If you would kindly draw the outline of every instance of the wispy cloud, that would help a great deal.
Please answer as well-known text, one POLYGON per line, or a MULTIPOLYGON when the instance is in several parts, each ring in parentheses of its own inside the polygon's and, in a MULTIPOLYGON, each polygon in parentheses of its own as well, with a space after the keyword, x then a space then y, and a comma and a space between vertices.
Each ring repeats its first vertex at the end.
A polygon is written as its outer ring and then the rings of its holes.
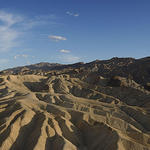
POLYGON ((35 16, 29 19, 30 18, 23 18, 26 20, 23 22, 22 23, 23 28, 27 30, 30 29, 31 29, 36 26, 40 26, 48 24, 58 24, 55 22, 56 16, 52 14, 49 14, 45 15, 35 16))
MULTIPOLYGON (((50 24, 54 24, 55 23, 54 18, 55 20, 55 15, 48 15, 34 16, 29 18, 25 16, 12 13, 9 13, 5 11, 1 11, 0 9, 0 52, 6 52, 13 49, 18 47, 22 44, 21 41, 21 40, 24 41, 26 40, 22 39, 26 33, 27 34, 32 28, 39 26, 50 24)), ((59 40, 65 40, 65 38, 55 37, 59 40)))
POLYGON ((32 59, 36 57, 34 56, 33 56, 25 54, 19 54, 17 55, 16 55, 13 57, 15 60, 20 58, 23 59, 21 58, 27 59, 28 58, 32 58, 32 59))
POLYGON ((73 54, 63 54, 59 56, 58 57, 59 61, 63 63, 74 63, 79 61, 82 59, 80 57, 72 55, 73 54))
POLYGON ((17 44, 17 40, 19 36, 22 33, 13 27, 15 26, 13 25, 20 23, 22 20, 23 19, 19 16, 4 12, 5 11, 0 11, 0 24, 1 22, 0 29, 0 52, 4 51, 8 51, 11 48, 16 47, 18 43, 17 44))
POLYGON ((68 11, 65 13, 70 16, 78 17, 79 15, 79 13, 75 13, 68 11))
POLYGON ((7 26, 11 26, 17 23, 22 21, 22 17, 20 16, 14 15, 10 13, 7 13, 3 11, 0 11, 0 21, 7 25, 7 26))
POLYGON ((67 38, 62 36, 52 35, 48 36, 48 38, 50 38, 52 40, 57 41, 55 42, 67 40, 67 38))
POLYGON ((59 51, 62 53, 70 53, 70 50, 62 49, 59 51))
POLYGON ((15 61, 17 58, 28 58, 30 56, 26 54, 22 54, 20 55, 15 55, 14 57, 15 61))

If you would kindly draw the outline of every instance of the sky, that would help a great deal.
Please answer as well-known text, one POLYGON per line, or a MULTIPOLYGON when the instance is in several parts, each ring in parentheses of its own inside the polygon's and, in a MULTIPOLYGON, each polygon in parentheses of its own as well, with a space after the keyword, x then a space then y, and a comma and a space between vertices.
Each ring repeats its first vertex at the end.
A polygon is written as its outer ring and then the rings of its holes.
POLYGON ((89 62, 98 59, 102 60, 114 57, 129 57, 138 58, 150 56, 150 0, 0 0, 0 70, 18 66, 33 64, 41 62, 59 63, 66 64, 81 62, 89 62))

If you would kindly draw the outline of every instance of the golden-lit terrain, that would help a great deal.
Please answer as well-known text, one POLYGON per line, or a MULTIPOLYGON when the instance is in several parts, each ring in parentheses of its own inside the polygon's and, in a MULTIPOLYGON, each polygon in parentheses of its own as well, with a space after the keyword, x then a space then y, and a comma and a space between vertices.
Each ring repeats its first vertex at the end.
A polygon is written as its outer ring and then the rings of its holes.
POLYGON ((108 61, 95 61, 91 63, 85 64, 80 63, 61 67, 61 65, 56 66, 56 68, 49 70, 21 68, 18 72, 14 72, 14 70, 9 70, 1 72, 0 79, 0 150, 150 150, 150 98, 149 83, 150 73, 145 71, 150 71, 149 60, 148 58, 138 60, 114 58, 108 61))

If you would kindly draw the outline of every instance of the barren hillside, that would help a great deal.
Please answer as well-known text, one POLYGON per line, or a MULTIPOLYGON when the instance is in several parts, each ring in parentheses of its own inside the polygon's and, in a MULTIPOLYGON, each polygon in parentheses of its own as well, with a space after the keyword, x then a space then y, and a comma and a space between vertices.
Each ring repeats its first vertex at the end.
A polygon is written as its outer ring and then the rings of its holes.
POLYGON ((150 150, 150 57, 141 59, 125 58, 111 58, 113 59, 103 61, 97 60, 90 63, 82 63, 82 62, 70 65, 66 65, 42 63, 36 65, 28 66, 5 70, 0 72, 0 150, 150 150))

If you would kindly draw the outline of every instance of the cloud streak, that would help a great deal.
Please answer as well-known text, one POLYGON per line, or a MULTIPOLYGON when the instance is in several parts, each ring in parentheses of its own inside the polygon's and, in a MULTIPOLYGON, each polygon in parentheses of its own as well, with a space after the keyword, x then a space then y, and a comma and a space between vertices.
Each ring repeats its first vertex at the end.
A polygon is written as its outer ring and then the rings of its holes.
POLYGON ((0 12, 0 23, 1 21, 0 30, 0 52, 4 52, 10 50, 12 48, 17 46, 18 45, 17 40, 21 33, 22 32, 20 32, 16 29, 14 28, 14 24, 15 25, 21 22, 22 20, 23 19, 19 16, 16 16, 12 14, 1 11, 0 12))
POLYGON ((59 51, 62 53, 70 53, 70 50, 62 49, 59 51))
POLYGON ((0 11, 0 21, 7 25, 7 26, 11 26, 17 23, 22 21, 22 17, 21 16, 17 16, 10 13, 7 13, 3 11, 0 11))
POLYGON ((28 58, 29 56, 25 54, 20 54, 22 55, 15 55, 14 57, 15 61, 16 59, 21 57, 22 58, 28 58))
POLYGON ((48 38, 54 41, 58 42, 59 41, 63 41, 67 40, 67 38, 62 36, 53 35, 49 35, 51 36, 48 36, 48 38))
POLYGON ((73 54, 63 54, 59 56, 58 57, 59 61, 61 61, 63 63, 74 63, 79 61, 82 59, 80 57, 72 55, 73 54))
POLYGON ((70 16, 78 17, 79 15, 79 13, 75 13, 68 11, 65 13, 70 16))

